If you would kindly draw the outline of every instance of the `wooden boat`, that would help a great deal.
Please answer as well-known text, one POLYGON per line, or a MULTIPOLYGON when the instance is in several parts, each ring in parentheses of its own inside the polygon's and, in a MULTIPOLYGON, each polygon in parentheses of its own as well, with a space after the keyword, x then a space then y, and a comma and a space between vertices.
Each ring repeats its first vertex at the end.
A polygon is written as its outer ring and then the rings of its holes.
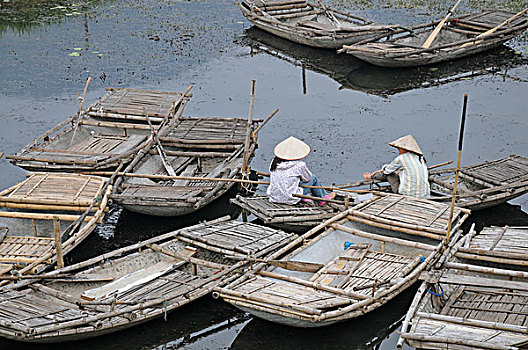
POLYGON ((425 281, 419 289, 405 318, 398 347, 402 347, 404 341, 417 348, 438 349, 454 348, 467 349, 522 349, 528 340, 526 331, 528 300, 528 273, 526 269, 528 250, 524 243, 528 236, 528 227, 491 227, 484 229, 478 234, 473 230, 456 244, 447 255, 447 262, 441 265, 441 269, 432 271, 422 276, 425 281))
MULTIPOLYGON (((480 210, 498 205, 520 196, 528 192, 528 158, 516 155, 511 155, 509 157, 462 167, 460 171, 459 185, 457 187, 457 193, 456 202, 457 206, 468 208, 472 210, 480 210)), ((447 169, 430 172, 430 176, 432 200, 447 202, 451 201, 455 169, 447 169)))
POLYGON ((528 17, 525 13, 509 21, 516 14, 509 11, 494 9, 471 15, 463 16, 448 22, 442 29, 429 48, 424 48, 423 44, 433 31, 438 22, 413 27, 410 33, 404 30, 390 33, 386 36, 363 41, 355 45, 345 45, 337 52, 344 52, 374 65, 385 67, 407 67, 427 65, 452 60, 482 52, 496 47, 521 34, 528 28, 528 17), (502 25, 490 34, 484 34, 488 31, 502 25))
POLYGON ((228 282, 246 262, 233 259, 263 258, 281 246, 293 240, 297 236, 273 229, 223 218, 212 222, 207 222, 158 236, 40 276, 38 281, 23 280, 0 289, 0 297, 3 311, 0 315, 0 335, 12 339, 28 342, 61 342, 98 336, 127 328, 164 315, 210 292, 213 287, 228 282))
MULTIPOLYGON (((97 102, 86 110, 67 119, 36 139, 14 155, 6 156, 14 164, 28 170, 35 171, 69 171, 114 170, 121 162, 129 162, 145 144, 151 134, 151 127, 144 123, 145 114, 152 115, 152 121, 157 129, 163 126, 169 126, 176 118, 182 114, 189 97, 186 93, 130 89, 111 89, 97 102)), ((158 131, 161 137, 168 131, 168 127, 158 131)))
POLYGON ((236 184, 233 180, 239 173, 242 168, 245 151, 249 162, 253 157, 257 142, 258 132, 274 113, 265 120, 255 118, 250 127, 252 136, 246 153, 245 139, 248 129, 248 119, 220 117, 180 117, 168 134, 159 138, 165 155, 160 156, 159 150, 152 149, 147 153, 140 152, 126 170, 124 178, 116 183, 116 190, 112 197, 114 201, 131 211, 156 216, 175 216, 187 214, 205 206, 225 193, 236 184), (169 177, 169 171, 174 171, 174 178, 169 177), (168 169, 167 162, 173 169, 168 169))
POLYGON ((336 49, 344 45, 353 43, 382 34, 387 34, 400 26, 388 25, 381 25, 363 18, 318 4, 310 3, 305 0, 243 0, 239 2, 235 0, 245 17, 256 26, 261 29, 288 40, 313 47, 336 49))
MULTIPOLYGON (((383 305, 417 281, 419 274, 438 259, 443 243, 407 233, 404 227, 394 228, 399 231, 399 238, 358 230, 351 218, 354 214, 354 209, 349 209, 322 223, 280 250, 253 269, 224 287, 216 288, 213 296, 220 297, 237 307, 258 317, 281 324, 298 327, 319 327, 354 318, 369 312, 383 305)), ((457 231, 452 242, 456 241, 461 231, 457 231)))
MULTIPOLYGON (((431 200, 377 192, 377 195, 368 194, 359 196, 350 194, 348 204, 344 200, 340 203, 338 202, 344 197, 337 196, 335 202, 322 207, 315 205, 300 204, 294 205, 271 203, 267 196, 245 197, 238 195, 232 202, 261 220, 264 224, 290 231, 306 231, 339 212, 347 209, 354 205, 354 215, 349 218, 355 222, 358 228, 365 229, 378 229, 382 231, 390 231, 392 226, 405 227, 412 233, 435 239, 441 239, 446 230, 449 216, 449 204, 439 203, 431 200)), ((454 212, 454 222, 458 228, 469 216, 470 211, 457 207, 454 212)))
POLYGON ((18 269, 20 273, 37 273, 55 263, 63 265, 62 257, 84 240, 94 229, 96 225, 102 221, 111 190, 106 179, 99 177, 74 174, 54 173, 35 173, 26 180, 0 192, 0 261, 0 274, 18 269))

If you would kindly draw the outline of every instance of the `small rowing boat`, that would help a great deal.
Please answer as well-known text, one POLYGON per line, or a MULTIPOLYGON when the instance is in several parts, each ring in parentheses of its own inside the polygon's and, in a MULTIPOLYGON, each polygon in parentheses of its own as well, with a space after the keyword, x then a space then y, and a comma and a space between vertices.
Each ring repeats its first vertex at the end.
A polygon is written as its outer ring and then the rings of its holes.
MULTIPOLYGON (((400 231, 398 237, 358 230, 351 219, 354 209, 349 209, 322 223, 280 250, 241 277, 223 287, 216 288, 213 297, 220 297, 242 310, 269 321, 296 327, 320 327, 347 320, 363 315, 380 307, 416 282, 420 273, 426 269, 438 259, 444 243, 400 231)), ((461 232, 459 229, 451 241, 456 242, 461 232)))
POLYGON ((151 133, 151 127, 145 123, 146 118, 145 114, 152 115, 152 122, 156 127, 160 136, 164 135, 171 123, 182 114, 189 97, 188 93, 129 89, 110 89, 94 105, 76 115, 70 117, 36 139, 14 155, 6 156, 13 164, 32 171, 65 171, 70 172, 104 170, 115 170, 119 164, 131 161, 138 151, 142 149, 148 141, 151 133))
POLYGON ((325 6, 321 3, 317 4, 310 3, 305 0, 243 0, 239 2, 235 0, 245 17, 257 27, 280 37, 302 44, 315 47, 334 49, 382 34, 387 34, 400 26, 392 25, 381 25, 363 18, 325 6))
POLYGON ((449 21, 436 36, 430 47, 423 45, 430 36, 439 22, 426 24, 412 27, 410 33, 406 30, 400 30, 385 36, 363 41, 354 45, 345 45, 337 52, 344 52, 374 65, 385 67, 408 67, 428 65, 441 62, 448 61, 478 53, 494 48, 523 33, 528 27, 528 16, 523 11, 516 14, 510 11, 494 9, 484 11, 480 13, 460 17, 449 21))
POLYGON ((250 126, 251 138, 246 152, 245 137, 248 127, 247 119, 223 117, 181 117, 169 133, 159 139, 161 146, 157 145, 158 149, 153 148, 146 152, 140 152, 126 170, 124 176, 116 182, 116 190, 112 197, 114 201, 131 211, 156 216, 177 216, 191 213, 209 204, 236 185, 235 178, 241 173, 245 152, 249 164, 256 148, 258 131, 266 124, 262 119, 254 119, 250 126))
POLYGON ((0 315, 0 335, 18 341, 45 343, 79 340, 119 331, 156 318, 165 317, 170 312, 207 294, 216 286, 229 282, 247 264, 245 258, 261 259, 296 238, 296 235, 252 224, 222 218, 158 236, 43 275, 20 277, 20 281, 0 289, 0 299, 3 311, 0 315))

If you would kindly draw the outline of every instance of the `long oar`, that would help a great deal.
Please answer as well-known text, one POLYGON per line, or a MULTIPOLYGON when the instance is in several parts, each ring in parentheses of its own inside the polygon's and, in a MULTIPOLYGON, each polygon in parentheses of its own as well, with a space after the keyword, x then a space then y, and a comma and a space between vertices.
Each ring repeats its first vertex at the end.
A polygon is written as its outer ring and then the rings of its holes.
POLYGON ((72 145, 80 120, 79 121, 82 112, 83 104, 84 99, 87 92, 88 87, 92 79, 92 77, 88 77, 88 78, 83 91, 82 97, 79 96, 79 109, 77 115, 76 122, 73 133, 70 143, 70 147, 72 145))
POLYGON ((446 21, 447 21, 461 1, 462 0, 458 0, 456 4, 451 8, 445 18, 438 24, 422 46, 422 48, 429 48, 434 40, 437 36, 441 30, 446 21))
POLYGON ((463 107, 461 122, 459 140, 458 149, 457 166, 456 164, 455 180, 453 188, 453 192, 451 205, 447 231, 445 240, 445 244, 449 244, 450 231, 451 231, 455 202, 458 182, 460 167, 461 154, 463 141, 463 137, 465 124, 467 104, 468 94, 467 96, 467 92, 464 96, 463 107))
MULTIPOLYGON (((475 39, 483 38, 492 34, 502 27, 508 24, 515 19, 523 14, 528 11, 528 8, 525 8, 525 9, 517 13, 511 17, 507 19, 495 27, 490 29, 483 33, 482 33, 475 37, 475 39)), ((481 40, 477 40, 479 41, 476 41, 464 44, 462 47, 465 47, 477 44, 483 41, 481 40)))

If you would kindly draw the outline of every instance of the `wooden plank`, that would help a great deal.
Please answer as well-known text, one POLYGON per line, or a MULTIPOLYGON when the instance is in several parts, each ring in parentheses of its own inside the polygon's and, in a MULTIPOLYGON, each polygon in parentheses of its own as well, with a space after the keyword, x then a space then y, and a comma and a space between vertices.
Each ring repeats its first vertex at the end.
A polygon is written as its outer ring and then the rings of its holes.
MULTIPOLYGON (((133 272, 102 286, 84 291, 80 297, 83 299, 92 301, 98 299, 102 299, 109 296, 124 292, 135 286, 149 282, 155 279, 169 271, 178 267, 186 263, 187 262, 176 259, 174 260, 164 260, 155 264, 133 272)), ((190 258, 195 253, 183 250, 182 255, 185 251, 190 258)))

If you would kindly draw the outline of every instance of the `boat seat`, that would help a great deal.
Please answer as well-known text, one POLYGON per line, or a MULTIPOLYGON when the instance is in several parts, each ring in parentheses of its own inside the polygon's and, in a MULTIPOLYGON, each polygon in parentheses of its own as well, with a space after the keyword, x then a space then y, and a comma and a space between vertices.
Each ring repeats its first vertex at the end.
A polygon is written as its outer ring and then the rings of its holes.
MULTIPOLYGON (((81 295, 82 300, 83 299, 92 301, 97 299, 101 299, 122 293, 136 286, 147 283, 170 271, 174 270, 187 262, 185 260, 173 259, 165 259, 155 264, 130 273, 102 286, 84 291, 81 295)), ((191 249, 187 247, 179 251, 178 253, 187 257, 191 257, 196 253, 196 249, 191 249)))
POLYGON ((299 21, 296 23, 300 26, 307 27, 313 29, 323 30, 330 31, 335 31, 339 29, 335 26, 335 25, 327 23, 323 23, 311 20, 301 20, 303 21, 299 21))

